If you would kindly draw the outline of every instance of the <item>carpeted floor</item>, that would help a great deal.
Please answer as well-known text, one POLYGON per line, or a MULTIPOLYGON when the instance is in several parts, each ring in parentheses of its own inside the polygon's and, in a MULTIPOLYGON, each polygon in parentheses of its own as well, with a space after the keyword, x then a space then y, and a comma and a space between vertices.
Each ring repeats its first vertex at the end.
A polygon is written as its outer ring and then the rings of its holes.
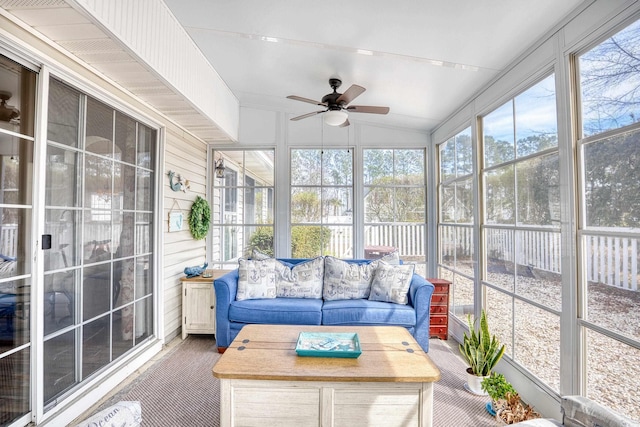
MULTIPOLYGON (((92 413, 97 412, 122 400, 141 401, 143 427, 219 426, 219 382, 212 374, 212 367, 220 356, 217 352, 215 342, 211 336, 191 335, 185 341, 178 344, 164 355, 160 360, 103 402, 92 413)), ((466 380, 465 365, 453 352, 447 343, 436 339, 431 339, 429 355, 441 371, 441 380, 435 384, 434 399, 434 427, 473 427, 496 426, 495 419, 488 415, 485 409, 487 398, 470 394, 463 387, 466 380)), ((85 419, 92 414, 86 414, 85 419)))

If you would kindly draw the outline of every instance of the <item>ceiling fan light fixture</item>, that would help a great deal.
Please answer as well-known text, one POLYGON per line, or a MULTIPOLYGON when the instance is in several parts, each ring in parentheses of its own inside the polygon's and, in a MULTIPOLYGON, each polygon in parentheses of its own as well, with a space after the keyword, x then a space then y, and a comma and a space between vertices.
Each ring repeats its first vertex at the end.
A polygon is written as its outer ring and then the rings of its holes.
POLYGON ((332 126, 339 126, 343 124, 348 118, 348 114, 341 110, 331 110, 324 113, 324 121, 327 125, 332 126))

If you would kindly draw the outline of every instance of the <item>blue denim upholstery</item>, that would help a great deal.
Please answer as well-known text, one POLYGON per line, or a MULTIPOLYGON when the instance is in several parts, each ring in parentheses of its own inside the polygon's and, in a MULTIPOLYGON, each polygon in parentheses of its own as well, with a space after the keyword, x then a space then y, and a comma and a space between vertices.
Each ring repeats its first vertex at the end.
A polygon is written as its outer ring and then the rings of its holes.
MULTIPOLYGON (((219 349, 227 348, 245 324, 346 325, 379 325, 401 326, 406 328, 427 353, 429 348, 429 320, 431 299, 434 289, 433 285, 417 274, 413 275, 408 296, 409 303, 405 305, 361 299, 351 300, 324 301, 320 299, 309 299, 279 298, 236 301, 238 278, 237 269, 215 280, 214 285, 216 297, 216 339, 219 349)), ((287 263, 295 264, 307 259, 284 259, 287 263)), ((344 260, 356 263, 368 263, 372 260, 344 260)))

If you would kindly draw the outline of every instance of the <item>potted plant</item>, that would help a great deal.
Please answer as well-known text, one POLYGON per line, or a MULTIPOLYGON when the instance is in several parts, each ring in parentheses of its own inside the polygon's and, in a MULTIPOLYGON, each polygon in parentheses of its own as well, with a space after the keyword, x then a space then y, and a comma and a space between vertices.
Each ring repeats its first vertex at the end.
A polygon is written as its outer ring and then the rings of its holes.
POLYGON ((497 337, 490 334, 485 311, 481 310, 480 325, 478 332, 475 328, 470 315, 468 316, 469 334, 464 336, 463 343, 459 345, 460 351, 470 367, 467 370, 468 377, 467 387, 473 394, 486 395, 486 392, 481 389, 481 382, 484 378, 489 376, 490 372, 504 354, 505 346, 501 345, 497 337))
POLYGON ((505 399, 508 393, 515 394, 516 392, 512 384, 507 381, 503 374, 492 372, 489 377, 482 380, 481 384, 481 388, 487 393, 491 400, 491 411, 488 411, 494 416, 498 400, 505 399))
POLYGON ((537 412, 530 406, 524 403, 517 392, 507 392, 504 399, 499 399, 495 404, 496 418, 499 423, 509 425, 536 418, 540 418, 540 414, 537 412))

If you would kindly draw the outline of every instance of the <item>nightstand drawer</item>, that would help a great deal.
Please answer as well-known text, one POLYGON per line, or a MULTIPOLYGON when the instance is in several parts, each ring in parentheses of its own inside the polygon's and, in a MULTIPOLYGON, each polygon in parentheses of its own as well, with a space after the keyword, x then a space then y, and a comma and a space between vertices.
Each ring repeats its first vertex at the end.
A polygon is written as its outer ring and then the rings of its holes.
POLYGON ((429 330, 430 332, 430 337, 438 337, 438 338, 446 340, 448 338, 448 334, 447 327, 438 326, 432 327, 434 326, 430 326, 429 330))
POLYGON ((431 316, 430 319, 430 326, 447 326, 448 324, 448 317, 446 316, 431 316))
POLYGON ((442 315, 446 315, 448 310, 448 306, 446 305, 431 305, 430 310, 430 314, 433 315, 438 315, 438 314, 442 315))
POLYGON ((439 284, 434 286, 435 287, 434 291, 434 295, 439 294, 448 294, 449 290, 449 285, 443 285, 439 284))
POLYGON ((432 297, 431 304, 434 305, 448 305, 448 295, 438 295, 434 294, 432 297))

